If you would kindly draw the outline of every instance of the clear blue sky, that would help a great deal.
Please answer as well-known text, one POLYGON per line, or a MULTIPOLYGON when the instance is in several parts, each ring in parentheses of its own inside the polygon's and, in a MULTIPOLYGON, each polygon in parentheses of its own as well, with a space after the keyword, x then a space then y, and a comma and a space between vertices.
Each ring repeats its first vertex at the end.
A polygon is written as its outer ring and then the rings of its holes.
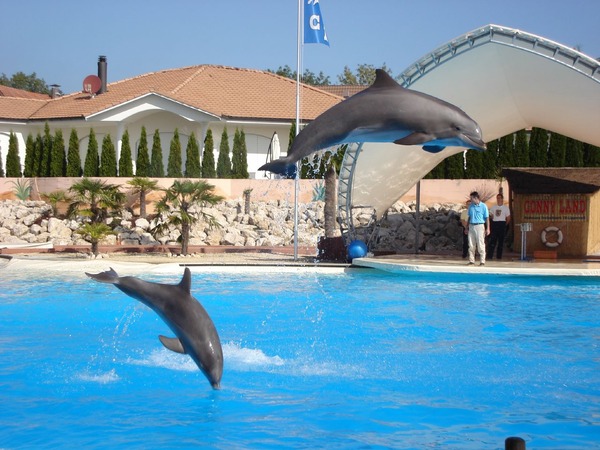
MULTIPOLYGON (((98 55, 107 55, 109 82, 163 69, 202 64, 219 64, 238 67, 274 70, 286 64, 296 69, 297 0, 103 0, 99 1, 59 0, 55 2, 44 0, 22 0, 2 3, 3 24, 0 28, 0 72, 10 76, 19 70, 29 74, 34 72, 49 84, 60 84, 64 93, 80 91, 85 75, 96 74, 98 55)), ((323 71, 334 84, 346 65, 354 70, 358 64, 387 65, 397 75, 422 56, 454 38, 474 29, 491 23, 516 28, 574 47, 595 58, 600 57, 600 0, 320 0, 323 19, 331 46, 312 44, 304 46, 303 68, 316 73, 323 71)))

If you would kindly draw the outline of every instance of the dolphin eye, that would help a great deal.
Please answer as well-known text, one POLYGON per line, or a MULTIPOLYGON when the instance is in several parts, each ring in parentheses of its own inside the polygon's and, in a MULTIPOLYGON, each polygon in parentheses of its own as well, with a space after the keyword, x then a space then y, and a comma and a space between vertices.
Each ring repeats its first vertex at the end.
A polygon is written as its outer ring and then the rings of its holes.
POLYGON ((456 131, 461 131, 461 128, 460 127, 455 125, 454 128, 456 131))

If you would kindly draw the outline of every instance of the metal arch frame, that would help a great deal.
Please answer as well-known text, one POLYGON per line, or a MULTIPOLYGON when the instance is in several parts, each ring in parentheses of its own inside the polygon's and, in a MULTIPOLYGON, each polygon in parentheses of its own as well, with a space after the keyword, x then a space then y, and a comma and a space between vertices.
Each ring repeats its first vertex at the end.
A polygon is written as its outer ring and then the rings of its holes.
MULTIPOLYGON (((507 46, 532 53, 568 67, 600 83, 600 62, 580 52, 553 41, 522 31, 496 25, 487 25, 455 39, 426 55, 407 68, 398 78, 400 84, 404 87, 408 87, 431 71, 448 61, 459 55, 490 42, 507 46)), ((352 215, 352 201, 352 185, 358 159, 362 150, 363 142, 356 145, 349 145, 344 155, 338 181, 338 220, 346 243, 355 238, 356 231, 352 215)), ((369 208, 362 204, 359 208, 369 208)))

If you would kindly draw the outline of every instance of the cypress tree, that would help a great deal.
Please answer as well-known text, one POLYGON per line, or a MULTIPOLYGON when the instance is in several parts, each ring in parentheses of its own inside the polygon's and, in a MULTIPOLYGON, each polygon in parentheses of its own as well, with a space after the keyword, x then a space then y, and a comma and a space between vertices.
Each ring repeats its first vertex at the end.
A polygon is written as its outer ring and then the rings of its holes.
POLYGON ((566 137, 558 133, 552 132, 550 136, 550 140, 548 152, 548 161, 547 163, 548 167, 565 167, 566 145, 566 137))
POLYGON ((67 156, 67 160, 66 177, 80 177, 82 173, 80 153, 79 150, 79 140, 77 132, 75 129, 72 129, 70 134, 68 151, 67 156))
POLYGON ((20 160, 19 155, 19 147, 17 138, 15 134, 11 131, 9 135, 9 143, 8 150, 6 158, 6 177, 10 177, 19 178, 22 176, 20 160))
POLYGON ((64 140, 62 134, 62 130, 58 129, 55 131, 55 135, 53 139, 51 160, 50 175, 52 177, 64 177, 66 173, 66 160, 64 140))
POLYGON ((454 180, 459 179, 463 179, 465 174, 464 173, 464 151, 459 153, 448 157, 444 160, 445 164, 445 178, 454 180))
POLYGON ((128 130, 126 130, 123 135, 122 138, 121 152, 119 160, 118 171, 118 175, 121 177, 133 177, 133 168, 132 155, 130 143, 128 130))
POLYGON ((43 144, 42 148, 40 166, 40 176, 46 177, 50 176, 51 171, 51 167, 52 149, 53 148, 52 141, 52 137, 50 133, 50 129, 48 123, 46 122, 44 130, 43 144))
POLYGON ((182 178, 182 158, 181 145, 178 130, 179 129, 175 128, 174 134, 171 140, 170 145, 170 149, 168 159, 167 173, 167 177, 176 178, 182 178))
POLYGON ((496 164, 496 174, 500 174, 502 169, 506 167, 510 167, 514 165, 514 160, 515 156, 514 145, 515 137, 513 133, 512 133, 503 137, 499 140, 498 149, 498 156, 496 164))
POLYGON ((225 178, 223 179, 231 178, 231 162, 229 154, 230 150, 227 131, 226 127, 224 127, 223 133, 222 133, 217 164, 216 172, 217 178, 225 178))
POLYGON ((535 167, 547 167, 548 151, 548 134, 546 130, 534 127, 531 132, 529 146, 530 166, 535 167))
POLYGON ((294 140, 296 136, 296 124, 294 120, 291 125, 290 127, 288 145, 287 152, 289 153, 290 150, 294 140))
POLYGON ((216 178, 215 162, 214 155, 214 143, 211 129, 208 129, 204 143, 204 149, 202 157, 202 171, 201 176, 204 178, 216 178))
MULTIPOLYGON (((493 140, 487 144, 487 150, 480 153, 481 159, 478 168, 479 175, 471 178, 491 179, 496 178, 497 174, 498 154, 500 142, 499 140, 493 140)), ((469 150, 468 154, 473 153, 473 150, 469 150)))
POLYGON ((100 159, 99 175, 103 177, 117 177, 117 164, 116 153, 114 145, 111 138, 110 134, 108 134, 103 138, 102 149, 100 159))
POLYGON ((24 176, 28 178, 35 176, 34 173, 35 149, 36 151, 35 141, 31 133, 29 133, 26 140, 25 155, 24 172, 24 176))
POLYGON ((136 176, 143 177, 148 176, 150 168, 150 162, 148 150, 147 137, 146 130, 144 126, 142 126, 140 139, 137 152, 136 169, 136 176))
POLYGON ((237 179, 246 179, 249 177, 247 160, 247 153, 245 141, 245 135, 243 131, 236 130, 234 137, 234 141, 232 157, 232 178, 237 179))
POLYGON ((151 154, 151 158, 150 171, 149 176, 154 177, 164 177, 164 170, 162 150, 160 136, 159 131, 160 130, 156 129, 153 138, 153 144, 151 154))
POLYGON ((583 148, 584 156, 584 167, 600 167, 600 147, 595 146, 584 142, 583 148))
POLYGON ((88 146, 85 160, 84 164, 83 175, 85 177, 95 177, 99 176, 99 170, 100 162, 98 150, 98 145, 93 128, 91 127, 88 142, 88 146))
POLYGON ((201 176, 200 155, 198 142, 195 136, 194 132, 192 132, 189 138, 186 149, 185 176, 191 178, 200 178, 201 176))
POLYGON ((565 166, 568 167, 583 167, 584 163, 584 144, 580 141, 571 138, 567 138, 566 143, 565 166))
POLYGON ((483 178, 484 154, 485 153, 490 150, 495 151, 495 149, 490 149, 491 145, 493 148, 493 141, 488 144, 488 149, 484 152, 479 151, 475 150, 467 150, 466 155, 466 163, 465 178, 472 179, 478 179, 483 178))
POLYGON ((524 129, 516 132, 514 152, 515 156, 514 161, 515 166, 520 167, 525 167, 529 166, 529 149, 527 139, 527 133, 524 129))
POLYGON ((42 176, 42 161, 43 145, 43 140, 42 135, 38 133, 34 142, 34 150, 33 154, 35 155, 32 166, 33 166, 33 176, 39 177, 42 176))

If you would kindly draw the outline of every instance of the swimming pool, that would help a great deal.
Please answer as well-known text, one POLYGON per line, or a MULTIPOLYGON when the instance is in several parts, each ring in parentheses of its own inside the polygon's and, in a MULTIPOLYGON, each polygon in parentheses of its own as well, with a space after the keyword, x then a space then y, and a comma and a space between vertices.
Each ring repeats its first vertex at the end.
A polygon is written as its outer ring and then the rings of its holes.
MULTIPOLYGON (((220 333, 225 359, 222 390, 214 392, 190 358, 164 350, 156 336, 171 333, 155 313, 111 286, 97 283, 81 275, 64 282, 53 272, 32 280, 31 274, 1 275, 0 313, 0 448, 375 448, 401 448, 488 449, 503 448, 506 436, 522 436, 530 448, 599 448, 600 438, 599 303, 597 281, 592 279, 443 275, 392 275, 368 269, 343 273, 284 272, 276 268, 258 273, 203 273, 193 270, 192 294, 204 304, 220 333)), ((153 273, 139 276, 150 281, 174 283, 180 279, 182 273, 153 273)))

